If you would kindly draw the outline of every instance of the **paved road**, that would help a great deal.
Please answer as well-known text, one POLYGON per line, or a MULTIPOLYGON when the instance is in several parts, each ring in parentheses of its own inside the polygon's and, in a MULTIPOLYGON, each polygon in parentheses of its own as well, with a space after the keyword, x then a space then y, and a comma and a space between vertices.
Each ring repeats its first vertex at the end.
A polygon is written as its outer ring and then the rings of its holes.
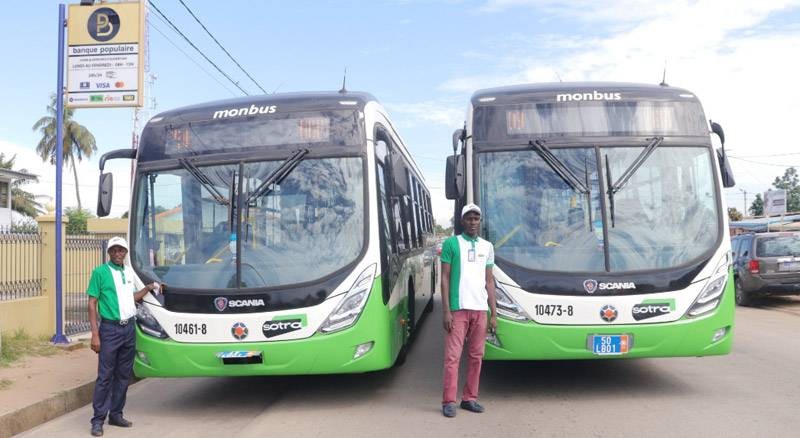
MULTIPOLYGON (((724 357, 590 361, 488 363, 484 366, 481 398, 488 410, 483 415, 460 411, 456 419, 444 419, 439 411, 442 345, 439 322, 440 303, 421 328, 420 336, 403 368, 361 375, 281 378, 233 378, 147 379, 130 387, 126 415, 136 423, 132 431, 106 426, 106 437, 147 436, 153 437, 218 436, 257 437, 392 437, 457 436, 636 437, 640 436, 763 437, 799 436, 800 419, 800 298, 769 298, 762 308, 738 308, 733 354, 724 357)), ((27 432, 26 437, 88 436, 90 407, 86 407, 27 432)))

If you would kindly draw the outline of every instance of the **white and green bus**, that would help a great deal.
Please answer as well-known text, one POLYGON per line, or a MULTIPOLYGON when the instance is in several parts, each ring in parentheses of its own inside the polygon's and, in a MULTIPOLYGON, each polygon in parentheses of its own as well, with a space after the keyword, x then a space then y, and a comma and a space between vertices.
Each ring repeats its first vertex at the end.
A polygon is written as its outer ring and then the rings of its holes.
POLYGON ((723 144, 717 151, 712 147, 709 126, 700 103, 694 93, 674 87, 618 83, 555 83, 503 87, 478 91, 472 96, 464 129, 457 130, 453 138, 453 156, 448 158, 446 192, 458 211, 465 202, 474 202, 483 209, 482 235, 495 245, 498 321, 496 335, 487 337, 486 359, 582 359, 721 355, 730 352, 734 325, 734 293, 730 267, 730 244, 726 209, 721 190, 734 184, 724 151, 724 137, 721 126, 711 123, 723 144))
MULTIPOLYGON (((130 262, 139 278, 166 284, 166 294, 148 295, 138 308, 135 371, 138 376, 216 376, 351 373, 385 369, 403 359, 422 315, 431 309, 436 273, 430 194, 419 170, 382 106, 370 94, 357 92, 291 93, 213 102, 164 112, 151 119, 143 130, 138 150, 115 150, 101 157, 100 169, 109 158, 135 159, 130 211, 130 262)), ((111 201, 112 174, 101 174, 98 216, 107 215, 111 201)))

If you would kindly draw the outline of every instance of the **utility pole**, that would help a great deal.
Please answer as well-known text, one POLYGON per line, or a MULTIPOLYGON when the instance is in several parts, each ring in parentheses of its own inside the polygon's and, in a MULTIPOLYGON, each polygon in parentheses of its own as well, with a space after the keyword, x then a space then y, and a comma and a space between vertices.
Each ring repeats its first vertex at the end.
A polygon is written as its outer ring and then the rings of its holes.
POLYGON ((744 216, 746 216, 748 211, 747 202, 747 191, 743 189, 740 188, 739 190, 743 193, 744 201, 743 217, 744 216))

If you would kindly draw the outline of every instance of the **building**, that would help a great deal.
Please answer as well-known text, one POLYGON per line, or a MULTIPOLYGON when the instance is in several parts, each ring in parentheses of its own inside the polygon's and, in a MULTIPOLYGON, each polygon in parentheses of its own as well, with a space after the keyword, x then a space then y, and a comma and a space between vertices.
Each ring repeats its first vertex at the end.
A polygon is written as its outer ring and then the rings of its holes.
POLYGON ((24 179, 36 179, 36 176, 25 172, 4 169, 0 169, 0 229, 7 228, 12 225, 12 188, 14 181, 24 179))

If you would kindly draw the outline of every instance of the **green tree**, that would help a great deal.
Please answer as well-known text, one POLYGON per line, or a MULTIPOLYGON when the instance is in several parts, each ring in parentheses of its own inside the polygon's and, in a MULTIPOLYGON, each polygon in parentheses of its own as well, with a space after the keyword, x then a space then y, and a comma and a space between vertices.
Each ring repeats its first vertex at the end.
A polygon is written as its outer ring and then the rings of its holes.
POLYGON ((64 210, 64 215, 68 217, 69 221, 66 225, 66 233, 71 235, 76 234, 87 234, 87 219, 95 217, 90 211, 73 207, 69 207, 64 210))
MULTIPOLYGON (((30 217, 35 217, 45 211, 41 203, 37 202, 37 196, 23 189, 23 186, 34 181, 38 181, 38 177, 33 180, 19 179, 14 181, 11 186, 12 206, 13 210, 30 217)), ((5 159, 5 154, 0 153, 0 169, 15 170, 27 173, 27 169, 14 169, 16 154, 9 159, 5 159)))
POLYGON ((738 211, 735 207, 729 207, 728 210, 729 220, 732 221, 739 221, 743 219, 743 217, 742 213, 738 211))
POLYGON ((787 198, 787 212, 795 212, 800 211, 800 177, 795 167, 788 167, 783 176, 774 178, 773 186, 776 188, 785 190, 787 198))
POLYGON ((764 213, 764 206, 763 199, 760 193, 757 193, 755 199, 752 203, 748 211, 749 211, 752 216, 762 216, 764 213))
MULTIPOLYGON (((82 161, 83 157, 90 157, 97 149, 94 135, 84 126, 73 120, 74 109, 65 107, 63 115, 63 137, 62 141, 63 153, 63 164, 69 163, 73 170, 78 209, 82 209, 79 188, 78 175, 75 161, 82 161)), ((56 96, 51 94, 51 102, 47 109, 48 115, 40 118, 33 126, 33 130, 41 133, 41 138, 36 149, 43 161, 49 160, 52 165, 56 162, 55 154, 57 149, 56 138, 56 96)))

